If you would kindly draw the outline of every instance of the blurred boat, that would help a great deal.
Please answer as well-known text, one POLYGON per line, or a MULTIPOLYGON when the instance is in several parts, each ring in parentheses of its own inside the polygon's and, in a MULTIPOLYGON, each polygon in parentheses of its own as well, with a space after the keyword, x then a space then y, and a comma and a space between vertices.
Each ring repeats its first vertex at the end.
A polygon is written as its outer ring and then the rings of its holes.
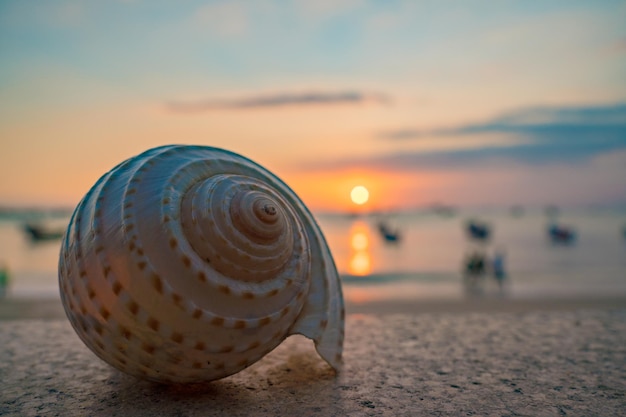
POLYGON ((65 229, 60 227, 47 226, 43 224, 35 223, 26 223, 22 226, 24 231, 29 237, 33 241, 47 241, 59 239, 63 236, 65 229))
POLYGON ((379 232, 383 238, 386 242, 395 243, 399 242, 401 238, 400 232, 396 229, 392 229, 386 222, 381 220, 377 224, 379 232))
POLYGON ((488 240, 491 234, 491 230, 488 224, 480 222, 476 220, 468 220, 466 227, 466 231, 468 235, 471 239, 480 240, 488 240))
POLYGON ((574 230, 568 227, 555 224, 551 224, 548 229, 548 233, 549 237, 553 243, 557 243, 566 244, 572 243, 576 238, 576 234, 574 230))

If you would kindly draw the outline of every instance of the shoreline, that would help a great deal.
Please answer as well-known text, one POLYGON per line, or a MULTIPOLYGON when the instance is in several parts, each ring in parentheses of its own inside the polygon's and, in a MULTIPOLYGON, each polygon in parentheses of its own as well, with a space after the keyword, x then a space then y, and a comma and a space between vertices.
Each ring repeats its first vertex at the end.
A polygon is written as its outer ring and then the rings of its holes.
MULTIPOLYGON (((518 313, 543 311, 606 310, 626 310, 626 294, 601 296, 594 295, 584 296, 568 296, 514 297, 486 295, 482 296, 420 298, 412 300, 375 300, 363 302, 356 302, 346 299, 346 314, 351 315, 423 314, 434 313, 466 314, 473 313, 518 313)), ((0 299, 0 321, 28 319, 39 319, 50 320, 65 319, 65 313, 59 298, 15 298, 0 299)))

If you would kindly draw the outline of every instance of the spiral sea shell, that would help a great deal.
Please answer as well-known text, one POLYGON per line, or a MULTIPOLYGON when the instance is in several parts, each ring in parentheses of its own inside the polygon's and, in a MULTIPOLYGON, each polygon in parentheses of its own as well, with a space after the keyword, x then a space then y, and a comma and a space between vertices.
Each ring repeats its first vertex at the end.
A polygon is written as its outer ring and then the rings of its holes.
POLYGON ((162 382, 189 382, 214 380, 236 373, 260 359, 291 334, 302 334, 314 340, 318 352, 335 370, 340 366, 344 331, 344 310, 340 281, 331 255, 323 236, 312 215, 291 189, 269 171, 240 155, 216 148, 196 146, 165 146, 152 149, 123 162, 101 177, 75 209, 61 247, 59 269, 61 299, 70 322, 84 343, 107 363, 131 375, 162 382))

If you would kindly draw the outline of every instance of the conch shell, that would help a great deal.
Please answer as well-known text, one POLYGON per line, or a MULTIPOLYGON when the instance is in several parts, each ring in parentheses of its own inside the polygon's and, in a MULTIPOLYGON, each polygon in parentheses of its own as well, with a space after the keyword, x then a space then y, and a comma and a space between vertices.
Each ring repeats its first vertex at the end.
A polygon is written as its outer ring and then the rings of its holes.
POLYGON ((59 279, 61 298, 68 318, 80 338, 96 355, 117 369, 138 377, 161 382, 190 382, 214 380, 236 373, 257 361, 292 334, 301 334, 313 340, 320 356, 337 370, 341 364, 344 333, 344 311, 340 280, 328 246, 312 215, 291 189, 272 173, 248 159, 229 151, 208 147, 171 145, 152 149, 123 162, 101 177, 81 201, 73 213, 60 250, 59 279))

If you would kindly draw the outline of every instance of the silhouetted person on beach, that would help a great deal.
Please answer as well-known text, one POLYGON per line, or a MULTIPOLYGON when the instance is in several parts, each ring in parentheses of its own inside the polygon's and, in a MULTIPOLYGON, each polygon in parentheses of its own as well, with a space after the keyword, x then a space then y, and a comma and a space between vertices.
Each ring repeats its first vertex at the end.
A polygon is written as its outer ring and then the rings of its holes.
POLYGON ((476 281, 484 275, 485 271, 485 256, 480 252, 476 251, 470 255, 466 261, 465 266, 465 277, 473 281, 476 281))
POLYGON ((494 254, 492 265, 493 275, 499 286, 500 290, 502 290, 504 281, 506 278, 506 273, 504 264, 505 252, 502 250, 497 250, 494 254))

